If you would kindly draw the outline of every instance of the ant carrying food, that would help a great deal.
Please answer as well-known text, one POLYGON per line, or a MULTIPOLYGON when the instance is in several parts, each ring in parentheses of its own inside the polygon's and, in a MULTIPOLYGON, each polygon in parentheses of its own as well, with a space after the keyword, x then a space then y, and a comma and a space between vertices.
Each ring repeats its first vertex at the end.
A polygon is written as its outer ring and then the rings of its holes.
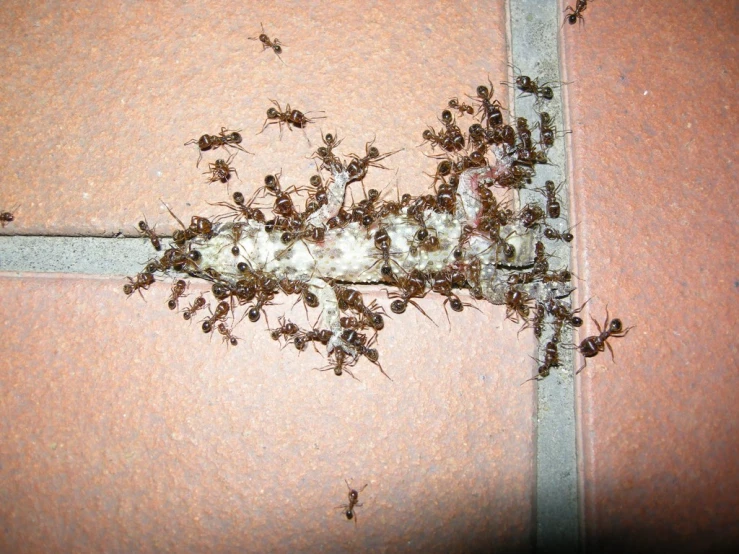
POLYGON ((579 374, 587 365, 587 358, 591 358, 597 356, 600 352, 604 352, 606 346, 609 350, 614 361, 615 361, 614 354, 611 345, 607 342, 609 338, 623 338, 633 327, 629 327, 624 329, 621 320, 617 318, 609 321, 608 309, 606 307, 606 318, 602 328, 595 319, 591 317, 599 331, 599 335, 586 337, 576 349, 586 358, 585 363, 575 374, 579 374))
POLYGON ((239 131, 232 131, 222 127, 219 135, 212 135, 204 134, 198 139, 192 139, 184 144, 186 146, 190 144, 197 144, 200 152, 196 167, 198 166, 202 158, 202 152, 212 150, 222 147, 227 148, 235 148, 246 153, 250 153, 240 145, 243 139, 239 131))
POLYGON ((267 49, 271 49, 277 56, 284 65, 284 63, 280 55, 282 52, 282 48, 286 44, 281 43, 279 39, 270 39, 268 35, 265 33, 264 28, 261 22, 260 25, 262 32, 258 37, 248 37, 249 40, 256 40, 260 41, 263 47, 263 51, 267 49))
POLYGON ((352 488, 346 479, 345 480, 349 491, 347 495, 349 503, 337 507, 337 509, 343 509, 346 519, 350 520, 354 519, 356 526, 356 521, 354 509, 356 507, 362 507, 362 504, 358 500, 359 493, 361 493, 368 485, 367 483, 358 490, 352 488))
POLYGON ((280 129, 280 136, 282 136, 282 130, 283 124, 287 126, 288 130, 292 131, 292 127, 303 129, 308 123, 312 123, 317 119, 325 119, 323 116, 312 118, 307 117, 308 112, 304 113, 299 110, 291 108, 288 102, 284 111, 276 100, 269 99, 276 107, 269 108, 266 113, 267 116, 265 120, 262 128, 258 134, 260 134, 266 129, 268 125, 274 124, 278 124, 280 129))
POLYGON ((153 229, 154 228, 149 227, 148 223, 145 219, 138 222, 138 228, 141 235, 146 237, 150 240, 152 245, 157 251, 161 251, 161 247, 162 249, 160 238, 156 234, 153 229))
POLYGON ((578 20, 584 23, 584 18, 582 14, 587 8, 588 0, 576 0, 576 6, 574 9, 569 5, 565 10, 565 21, 569 23, 570 25, 574 25, 578 20))

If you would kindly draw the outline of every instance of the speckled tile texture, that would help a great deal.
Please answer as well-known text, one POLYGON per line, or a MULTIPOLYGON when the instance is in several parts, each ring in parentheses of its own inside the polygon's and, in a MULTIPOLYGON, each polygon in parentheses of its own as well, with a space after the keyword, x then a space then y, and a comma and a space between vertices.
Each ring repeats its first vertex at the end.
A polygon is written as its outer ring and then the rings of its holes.
POLYGON ((0 472, 0 552, 195 552, 400 552, 529 551, 533 492, 533 387, 519 385, 528 375, 530 343, 493 308, 456 314, 450 331, 440 306, 421 301, 440 328, 412 311, 388 324, 394 329, 381 337, 382 361, 393 382, 367 362, 354 368, 359 381, 311 370, 326 365, 317 351, 280 350, 262 322, 237 328, 243 340, 237 348, 228 348, 165 308, 169 288, 157 284, 142 298, 123 296, 119 280, 42 277, 0 278, 0 319, 5 347, 0 362, 0 472), (358 488, 367 482, 354 525, 336 508, 347 501, 346 479, 358 488), (492 340, 469 340, 472 329, 489 334, 492 340))
POLYGON ((18 2, 4 2, 0 28, 2 53, 0 132, 0 198, 10 206, 21 204, 13 232, 52 234, 135 234, 135 225, 143 213, 159 231, 171 231, 175 224, 158 200, 168 202, 176 213, 215 214, 207 203, 226 199, 224 185, 205 185, 207 164, 222 156, 222 151, 209 152, 197 170, 198 147, 182 144, 205 133, 216 134, 223 126, 242 131, 244 148, 255 155, 239 153, 233 162, 242 181, 231 186, 248 193, 260 186, 264 175, 282 170, 284 185, 304 186, 316 167, 310 155, 320 143, 321 130, 335 132, 343 141, 338 153, 364 153, 365 144, 372 139, 382 152, 404 149, 385 161, 389 171, 372 171, 365 184, 381 189, 399 183, 404 192, 424 193, 429 181, 422 173, 433 173, 437 162, 427 157, 429 150, 418 148, 423 130, 438 123, 437 116, 450 97, 470 94, 490 75, 496 81, 506 74, 505 12, 502 0, 469 2, 456 6, 424 2, 280 2, 253 2, 237 6, 205 2, 104 3, 89 1, 66 7, 18 2), (280 133, 275 125, 258 135, 271 100, 324 117, 306 130, 280 133), (260 22, 269 36, 285 43, 281 60, 252 39, 261 33, 260 22))
MULTIPOLYGON (((734 90, 737 78, 736 4, 729 3, 670 3, 632 0, 618 3, 592 2, 585 13, 586 24, 563 28, 573 144, 573 183, 578 239, 579 300, 591 298, 588 311, 602 322, 606 309, 633 329, 626 338, 613 340, 616 364, 607 352, 590 361, 581 378, 581 428, 584 469, 584 517, 587 547, 593 552, 717 552, 739 543, 739 488, 736 392, 739 383, 737 341, 737 225, 736 148, 737 108, 734 90)), ((580 336, 596 330, 589 320, 580 336)))

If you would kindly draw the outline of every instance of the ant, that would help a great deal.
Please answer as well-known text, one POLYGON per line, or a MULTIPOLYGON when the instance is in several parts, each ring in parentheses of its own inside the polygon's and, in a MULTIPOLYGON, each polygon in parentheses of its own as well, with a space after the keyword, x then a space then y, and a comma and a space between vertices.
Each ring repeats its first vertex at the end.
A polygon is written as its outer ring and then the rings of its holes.
POLYGON ((281 337, 285 337, 288 341, 290 337, 294 337, 299 331, 299 327, 295 323, 285 320, 284 316, 280 316, 278 320, 280 327, 270 330, 270 335, 272 339, 277 341, 281 337))
MULTIPOLYGON (((242 192, 237 191, 232 194, 234 205, 227 202, 218 202, 210 205, 225 207, 231 211, 235 220, 242 218, 246 220, 254 220, 260 223, 265 223, 265 218, 263 212, 257 208, 251 208, 252 199, 247 205, 245 202, 245 198, 242 192)), ((229 217, 229 213, 219 217, 224 218, 229 217)))
POLYGON ((193 302, 190 306, 183 311, 183 318, 187 321, 191 320, 197 311, 205 307, 206 301, 204 297, 200 294, 193 302))
POLYGON ((152 246, 158 251, 161 251, 161 242, 159 237, 155 233, 153 229, 149 227, 148 223, 145 218, 144 220, 138 222, 139 233, 143 236, 147 237, 151 242, 152 246))
POLYGON ((127 276, 129 283, 125 284, 123 288, 125 294, 129 297, 137 290, 143 299, 143 295, 140 290, 148 290, 149 286, 153 284, 155 281, 153 274, 146 272, 137 274, 135 280, 127 276))
POLYGON ((216 321, 224 320, 227 316, 231 308, 227 301, 221 301, 216 307, 215 313, 212 313, 211 317, 205 319, 202 324, 202 329, 204 333, 209 333, 213 330, 213 326, 216 321))
POLYGON ((475 100, 479 101, 481 105, 478 113, 483 112, 486 120, 486 124, 488 128, 494 128, 503 125, 502 107, 499 101, 493 99, 494 91, 494 87, 488 78, 489 87, 482 85, 478 86, 476 90, 476 96, 475 100))
MULTIPOLYGON (((359 381, 352 371, 347 368, 354 363, 345 364, 348 355, 340 346, 333 349, 330 355, 333 355, 334 359, 333 365, 330 364, 323 368, 317 368, 318 371, 325 371, 332 370, 336 376, 340 376, 344 373, 346 373, 356 380, 359 381)), ((298 336, 295 341, 296 347, 298 346, 298 336)), ((349 516, 348 519, 352 519, 349 516)))
POLYGON ((217 330, 223 337, 224 342, 228 341, 231 346, 238 346, 238 337, 235 337, 232 333, 232 329, 230 329, 225 325, 226 324, 222 322, 218 324, 217 330))
POLYGON ((18 205, 8 211, 0 213, 0 224, 3 228, 10 223, 14 221, 15 217, 13 212, 20 206, 18 205))
POLYGON ((302 129, 309 123, 313 122, 317 119, 322 119, 325 117, 319 117, 312 119, 307 117, 307 115, 300 111, 295 109, 291 109, 290 104, 287 104, 284 112, 277 101, 269 99, 277 108, 269 108, 266 113, 266 118, 262 130, 256 134, 260 134, 265 130, 268 125, 274 124, 278 124, 280 129, 280 136, 282 136, 282 127, 284 123, 290 131, 292 131, 292 126, 302 129))
POLYGON ((586 337, 577 348, 580 353, 586 358, 585 363, 575 374, 579 374, 587 365, 587 358, 595 357, 607 347, 612 355, 612 359, 615 361, 613 350, 609 343, 607 342, 609 338, 623 338, 634 326, 624 329, 621 320, 617 318, 609 321, 608 309, 606 307, 606 319, 602 328, 595 319, 591 317, 599 331, 599 335, 586 337))
POLYGON ((197 144, 200 152, 196 167, 198 167, 202 157, 202 152, 216 149, 222 147, 227 148, 236 148, 246 153, 250 153, 240 145, 243 139, 239 131, 232 131, 222 127, 219 135, 212 135, 204 134, 198 139, 192 139, 184 144, 187 145, 192 144, 197 144))
POLYGON ((337 156, 333 153, 333 149, 339 145, 343 139, 339 139, 334 135, 330 133, 327 133, 321 137, 325 146, 319 146, 313 155, 313 158, 319 158, 322 162, 320 169, 328 169, 330 170, 335 167, 341 167, 341 162, 337 156))
POLYGON ((519 321, 519 316, 526 321, 528 321, 531 307, 530 304, 532 297, 525 292, 510 288, 507 292, 505 297, 506 311, 506 318, 517 324, 519 321))
POLYGON ((345 509, 344 514, 347 520, 351 520, 354 519, 356 526, 356 522, 354 508, 364 506, 358 500, 359 493, 361 493, 368 485, 367 483, 358 490, 353 489, 349 484, 347 480, 345 479, 349 491, 347 495, 350 504, 345 504, 337 507, 337 509, 345 509))
MULTIPOLYGON (((515 81, 515 86, 522 94, 519 96, 532 95, 536 97, 537 101, 544 100, 551 101, 554 97, 553 88, 546 83, 540 85, 537 80, 525 75, 517 75, 515 81)), ((505 85, 510 83, 501 83, 505 85)))
POLYGON ((543 190, 540 188, 535 189, 543 194, 547 200, 546 205, 547 217, 554 219, 555 218, 559 218, 561 213, 561 205, 556 195, 564 184, 563 181, 559 186, 555 186, 554 182, 548 179, 545 183, 545 187, 543 190))
POLYGON ((174 310, 178 308, 178 299, 184 296, 188 285, 186 281, 180 279, 175 282, 171 289, 171 295, 168 301, 167 305, 170 310, 174 310))
POLYGON ((574 235, 570 231, 572 227, 568 228, 566 231, 560 232, 550 227, 546 227, 544 231, 544 235, 546 239, 553 240, 560 240, 569 243, 574 239, 574 235))
POLYGON ((284 65, 284 62, 280 56, 282 52, 282 46, 286 45, 282 43, 276 38, 273 40, 268 37, 264 30, 263 24, 261 22, 260 24, 262 32, 258 37, 247 37, 251 40, 258 40, 262 43, 263 51, 267 49, 272 49, 279 59, 284 65))
POLYGON ((373 146, 374 139, 365 145, 365 156, 361 158, 355 154, 350 154, 352 161, 347 165, 345 169, 349 176, 347 184, 356 181, 362 181, 366 175, 370 166, 382 169, 389 169, 378 162, 400 151, 398 150, 392 152, 381 154, 377 148, 373 146))
POLYGON ((450 99, 448 104, 449 108, 455 109, 459 111, 461 117, 465 114, 474 115, 474 108, 464 103, 460 103, 457 97, 450 99))
POLYGON ((541 364, 538 368, 537 375, 525 381, 521 384, 534 380, 538 381, 549 376, 551 369, 560 365, 558 349, 556 341, 549 341, 545 347, 545 357, 543 362, 536 360, 541 364))
POLYGON ((238 177, 238 171, 229 164, 236 155, 234 152, 227 160, 217 159, 215 163, 209 163, 209 172, 205 172, 202 174, 206 174, 210 173, 210 177, 208 178, 207 183, 212 183, 220 181, 221 183, 226 184, 230 179, 232 173, 238 177))
POLYGON ((587 8, 588 0, 576 0, 576 6, 574 9, 569 5, 565 10, 565 21, 572 25, 573 25, 579 20, 584 23, 584 18, 582 14, 587 8))

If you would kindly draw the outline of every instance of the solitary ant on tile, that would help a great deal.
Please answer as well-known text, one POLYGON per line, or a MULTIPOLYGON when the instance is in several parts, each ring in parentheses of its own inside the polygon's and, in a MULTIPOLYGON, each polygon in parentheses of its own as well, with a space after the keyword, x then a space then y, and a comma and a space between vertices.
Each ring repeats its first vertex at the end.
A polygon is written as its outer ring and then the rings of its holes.
POLYGON ((587 358, 595 357, 607 347, 611 354, 614 361, 615 359, 611 345, 607 342, 609 338, 623 338, 634 326, 629 327, 624 329, 621 320, 617 318, 609 321, 608 309, 606 307, 606 319, 602 328, 595 319, 591 317, 599 332, 599 335, 586 337, 576 349, 586 358, 585 363, 575 374, 579 374, 587 365, 587 358))
POLYGON ((10 223, 14 221, 15 217, 13 212, 20 206, 16 205, 15 207, 8 211, 2 212, 0 214, 0 224, 3 228, 10 223))
POLYGON ((368 485, 367 483, 358 490, 352 488, 346 479, 344 479, 349 490, 347 495, 349 503, 337 507, 337 509, 344 509, 344 514, 347 520, 354 520, 356 526, 356 520, 354 508, 363 506, 363 504, 358 501, 359 492, 360 494, 368 485))
POLYGON ((578 20, 582 23, 584 23, 584 18, 582 14, 587 8, 588 0, 576 0, 576 6, 574 9, 569 5, 565 10, 565 21, 571 25, 574 25, 578 20))
POLYGON ((260 25, 262 32, 258 37, 247 37, 251 40, 259 40, 263 47, 263 51, 267 49, 271 49, 277 56, 284 65, 284 63, 280 55, 282 52, 282 47, 285 46, 280 40, 276 38, 272 40, 265 32, 262 22, 260 25))

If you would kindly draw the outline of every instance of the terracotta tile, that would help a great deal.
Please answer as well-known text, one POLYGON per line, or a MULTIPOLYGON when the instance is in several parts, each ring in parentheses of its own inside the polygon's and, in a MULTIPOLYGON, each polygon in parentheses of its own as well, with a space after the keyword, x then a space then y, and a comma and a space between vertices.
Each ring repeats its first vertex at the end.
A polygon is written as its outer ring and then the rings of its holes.
POLYGON ((739 357, 733 336, 736 325, 737 206, 734 139, 737 119, 732 93, 737 74, 737 43, 732 25, 736 15, 730 4, 661 3, 628 1, 621 3, 593 2, 586 13, 586 25, 564 28, 573 148, 573 186, 578 225, 579 293, 582 301, 592 296, 589 312, 602 321, 606 308, 634 328, 626 338, 613 341, 616 364, 606 352, 589 363, 582 377, 582 452, 584 457, 585 519, 588 547, 594 552, 653 551, 671 548, 673 552, 713 551, 739 542, 739 479, 735 398, 739 357))
POLYGON ((253 193, 266 174, 282 170, 285 184, 303 186, 316 168, 310 156, 320 142, 320 130, 336 132, 343 140, 340 153, 363 152, 366 142, 374 139, 382 152, 404 149, 385 161, 391 171, 373 171, 365 184, 383 189, 399 181, 403 192, 424 192, 428 181, 421 173, 433 173, 436 163, 418 148, 424 128, 437 124, 438 113, 450 97, 471 94, 487 76, 504 76, 506 61, 504 3, 500 0, 471 2, 454 7, 425 2, 406 2, 399 18, 392 3, 325 2, 284 8, 268 3, 224 7, 210 2, 196 2, 177 7, 155 3, 124 5, 77 2, 73 11, 18 2, 5 5, 1 29, 4 53, 0 87, 4 91, 0 119, 3 123, 0 198, 10 205, 21 204, 14 230, 23 233, 135 234, 134 226, 143 213, 164 232, 175 225, 158 200, 166 200, 178 214, 214 213, 208 203, 225 199, 224 185, 206 185, 203 173, 221 152, 212 152, 196 169, 197 147, 182 144, 205 133, 216 133, 222 126, 242 130, 244 147, 255 155, 239 153, 233 162, 241 177, 231 187, 253 193), (285 130, 281 139, 274 125, 259 135, 271 98, 304 111, 324 111, 325 118, 303 132, 285 130), (257 41, 247 40, 260 34, 260 20, 270 36, 284 42, 283 63, 257 41))
MULTIPOLYGON (((354 368, 359 381, 310 370, 326 363, 316 352, 281 349, 270 338, 264 323, 238 325, 239 347, 228 348, 165 308, 169 287, 158 283, 142 298, 123 296, 120 280, 0 277, 0 312, 5 348, 0 361, 0 435, 2 551, 231 551, 472 551, 495 544, 506 550, 528 550, 532 528, 533 472, 533 388, 519 385, 533 370, 528 354, 534 346, 503 320, 503 310, 489 307, 453 315, 450 331, 439 303, 421 301, 438 328, 414 310, 389 322, 381 338, 381 360, 392 381, 367 362, 354 368), (345 477, 365 489, 356 527, 334 508, 346 501, 345 477), (492 340, 470 340, 470 332, 490 334, 492 340)), ((271 323, 285 306, 270 313, 271 323)))

